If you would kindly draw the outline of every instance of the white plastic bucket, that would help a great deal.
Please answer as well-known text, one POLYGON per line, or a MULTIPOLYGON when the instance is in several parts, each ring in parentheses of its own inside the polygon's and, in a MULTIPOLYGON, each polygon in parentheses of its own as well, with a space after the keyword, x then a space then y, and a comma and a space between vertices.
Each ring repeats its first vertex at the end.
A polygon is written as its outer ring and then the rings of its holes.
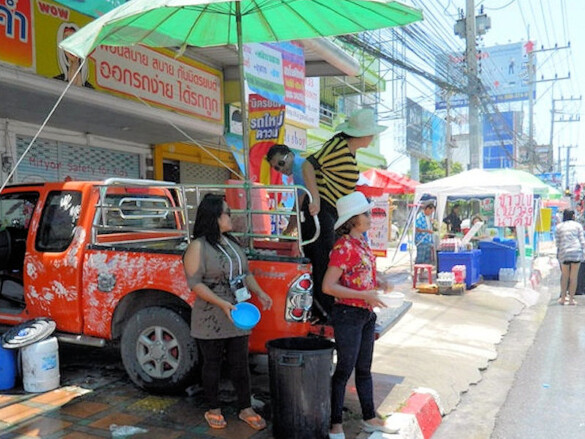
POLYGON ((35 393, 44 392, 55 389, 59 386, 60 382, 58 344, 56 337, 50 337, 46 339, 24 347, 21 350, 21 354, 23 385, 25 391, 35 393))

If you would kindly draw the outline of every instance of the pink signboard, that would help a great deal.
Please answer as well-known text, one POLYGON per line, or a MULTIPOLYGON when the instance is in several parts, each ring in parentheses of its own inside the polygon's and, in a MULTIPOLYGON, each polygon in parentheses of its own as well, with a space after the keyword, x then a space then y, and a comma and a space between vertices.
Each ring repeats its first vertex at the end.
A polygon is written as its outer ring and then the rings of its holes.
POLYGON ((520 193, 516 194, 498 194, 495 201, 494 218, 494 225, 497 227, 531 226, 533 224, 534 208, 534 195, 527 193, 520 193))

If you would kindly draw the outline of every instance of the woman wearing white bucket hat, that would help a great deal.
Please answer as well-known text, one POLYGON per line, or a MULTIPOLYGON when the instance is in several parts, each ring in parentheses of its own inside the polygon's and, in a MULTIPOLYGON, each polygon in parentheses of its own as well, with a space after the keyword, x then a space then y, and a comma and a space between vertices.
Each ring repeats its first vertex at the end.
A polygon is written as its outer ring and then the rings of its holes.
MULTIPOLYGON (((370 109, 361 109, 354 112, 347 121, 337 126, 336 130, 340 132, 327 141, 321 150, 307 157, 302 167, 305 183, 312 196, 313 201, 310 205, 306 199, 303 205, 303 211, 305 215, 318 215, 320 226, 320 236, 316 241, 304 247, 305 254, 311 261, 313 266, 314 296, 317 308, 315 313, 325 320, 333 302, 331 298, 322 294, 321 287, 323 277, 326 270, 330 252, 335 241, 334 224, 337 219, 336 203, 338 199, 355 191, 359 175, 356 157, 357 150, 369 146, 375 136, 388 128, 377 124, 374 111, 370 109)), ((307 237, 313 236, 315 232, 314 221, 307 220, 302 223, 302 236, 307 237)))
POLYGON ((370 433, 377 431, 392 433, 383 420, 376 417, 373 394, 373 385, 371 371, 375 334, 376 315, 373 307, 387 307, 376 291, 380 287, 389 288, 388 283, 377 277, 375 257, 363 234, 371 227, 370 211, 374 205, 359 191, 339 198, 336 203, 339 217, 335 224, 336 233, 341 236, 336 242, 331 252, 329 264, 323 280, 323 292, 335 298, 335 302, 331 310, 331 321, 334 331, 337 355, 337 364, 332 380, 331 409, 331 427, 329 435, 330 439, 344 439, 342 416, 346 385, 355 368, 355 382, 362 413, 362 429, 370 433))

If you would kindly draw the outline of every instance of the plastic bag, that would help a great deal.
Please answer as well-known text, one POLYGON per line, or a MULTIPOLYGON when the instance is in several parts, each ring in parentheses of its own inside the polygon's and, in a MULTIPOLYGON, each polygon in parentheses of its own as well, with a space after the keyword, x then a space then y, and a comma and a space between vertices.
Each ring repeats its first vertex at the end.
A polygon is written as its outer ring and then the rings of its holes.
POLYGON ((115 424, 110 424, 109 429, 112 434, 112 438, 124 438, 135 435, 140 434, 146 433, 149 431, 140 427, 130 426, 119 426, 115 424))

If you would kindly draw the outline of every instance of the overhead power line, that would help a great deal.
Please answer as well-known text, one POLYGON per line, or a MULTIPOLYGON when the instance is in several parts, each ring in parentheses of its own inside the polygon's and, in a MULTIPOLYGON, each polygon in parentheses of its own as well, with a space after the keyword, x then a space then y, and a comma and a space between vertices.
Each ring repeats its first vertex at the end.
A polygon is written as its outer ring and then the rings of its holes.
POLYGON ((347 43, 358 47, 367 53, 389 63, 396 65, 437 85, 444 89, 455 91, 461 93, 465 93, 465 89, 455 84, 450 83, 428 72, 419 69, 403 61, 393 57, 392 54, 388 53, 369 44, 362 40, 359 36, 353 35, 344 35, 337 38, 347 43))

